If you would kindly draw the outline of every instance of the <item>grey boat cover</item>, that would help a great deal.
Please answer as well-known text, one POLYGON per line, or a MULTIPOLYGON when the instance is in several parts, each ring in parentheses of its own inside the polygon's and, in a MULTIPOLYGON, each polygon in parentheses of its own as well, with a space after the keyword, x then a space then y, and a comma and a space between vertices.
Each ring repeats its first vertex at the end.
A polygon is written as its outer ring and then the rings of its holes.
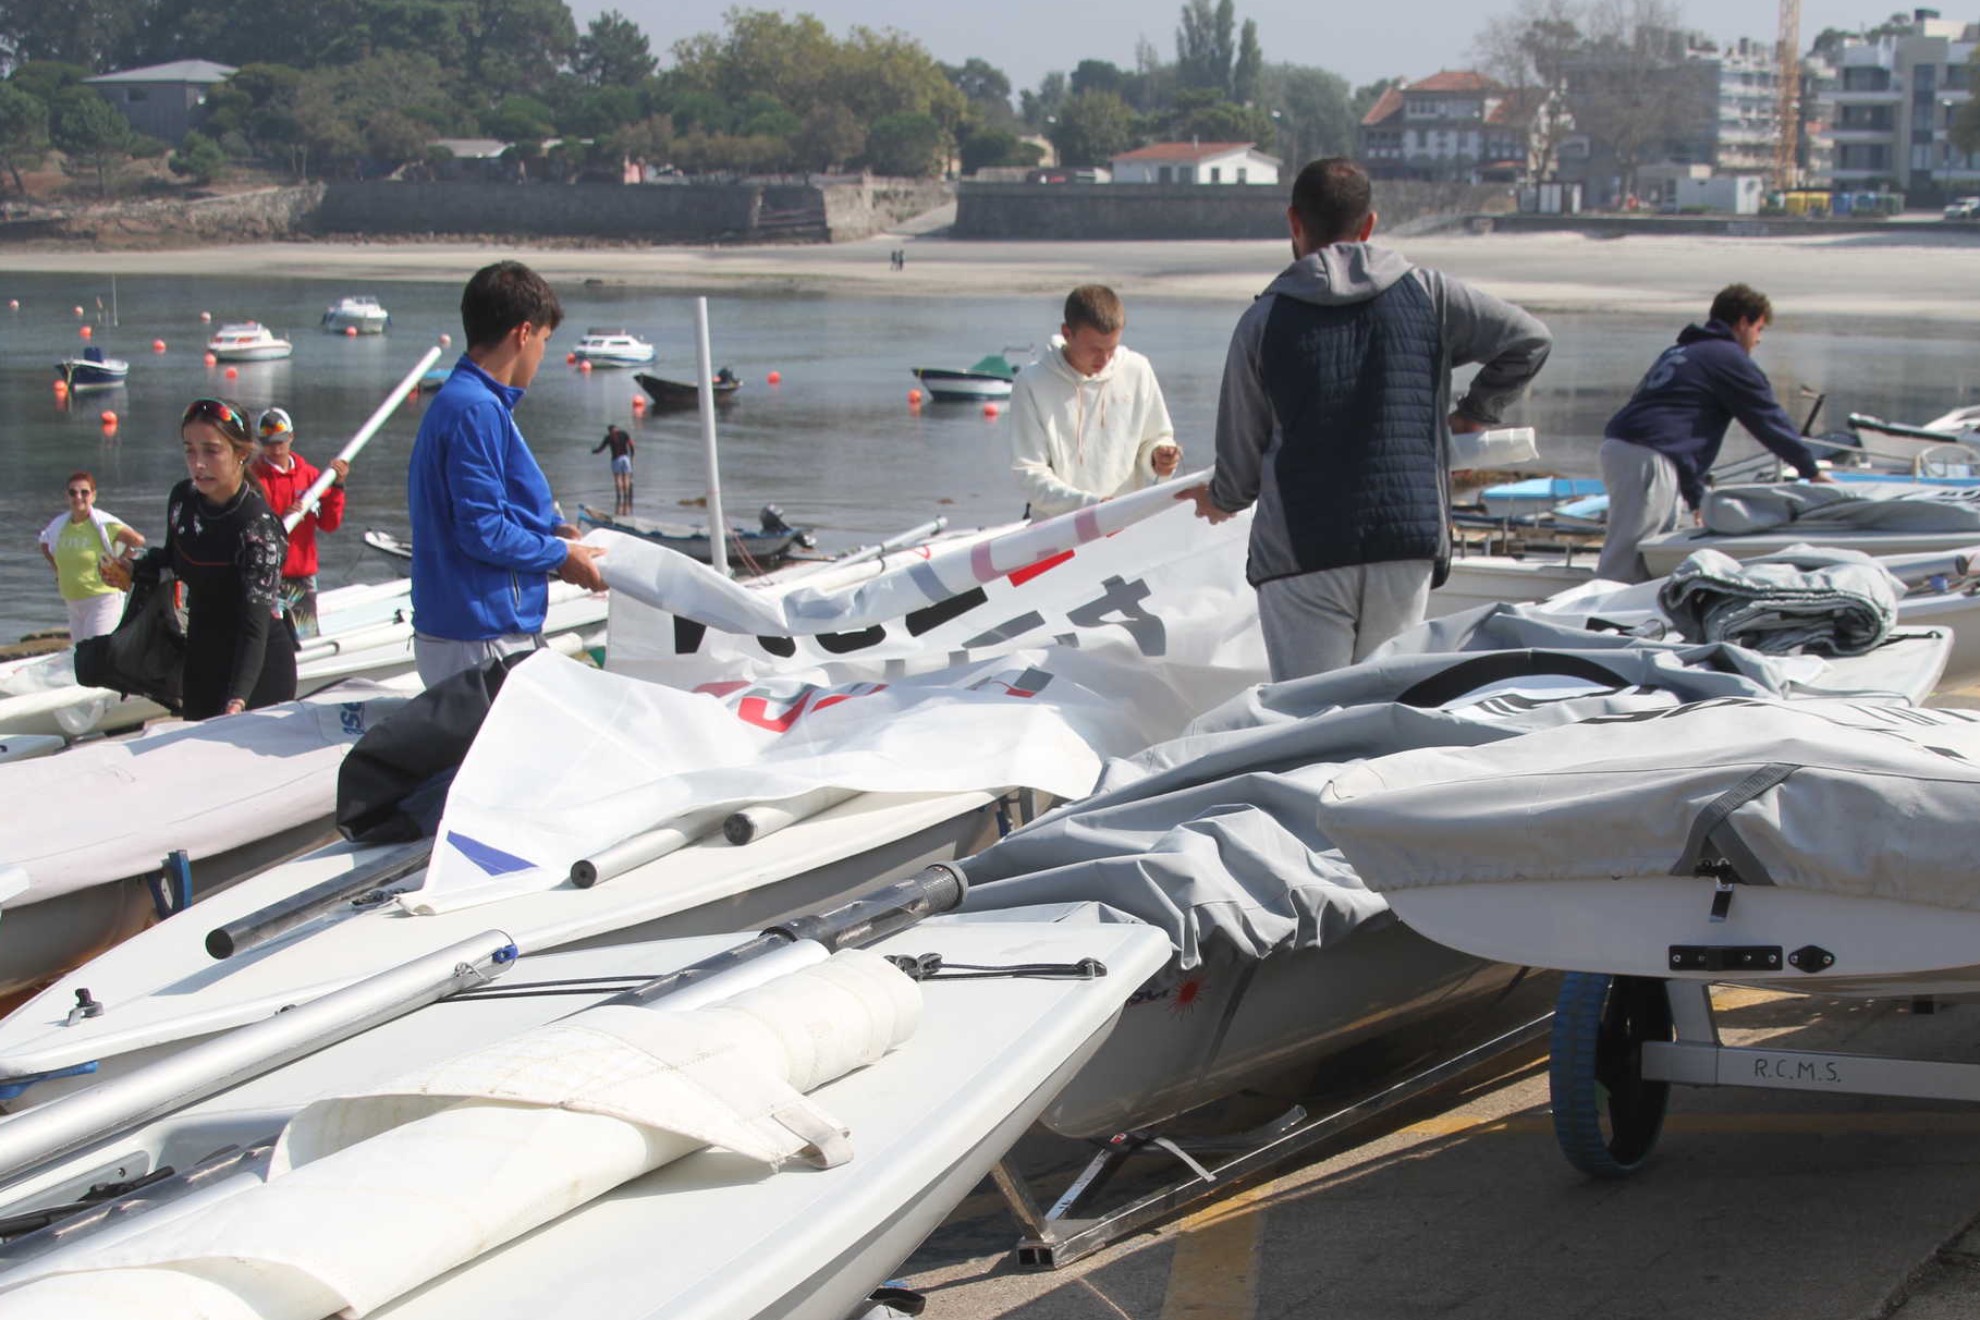
POLYGON ((1812 537, 1843 532, 1914 533, 1951 533, 1980 532, 1980 489, 1888 482, 1832 483, 1767 483, 1725 486, 1707 493, 1701 511, 1704 528, 1716 534, 1739 535, 1789 530, 1812 537))
POLYGON ((1524 616, 1511 606, 1495 605, 1432 621, 1396 639, 1360 665, 1305 679, 1255 688, 1202 716, 1179 737, 1107 766, 1094 795, 1048 814, 961 865, 970 881, 966 912, 1084 901, 1099 902, 1113 918, 1155 924, 1169 932, 1182 969, 1197 966, 1214 946, 1248 959, 1335 942, 1368 923, 1392 920, 1385 901, 1365 885, 1318 819, 1317 804, 1326 785, 1352 762, 1415 748, 1474 748, 1591 717, 1641 716, 1710 698, 1763 698, 1782 694, 1789 684, 1774 661, 1729 646, 1656 643, 1586 631, 1524 616))
POLYGON ((1881 644, 1895 625, 1904 584, 1875 560, 1860 551, 1799 545, 1781 553, 1743 562, 1712 548, 1695 551, 1666 578, 1658 594, 1659 605, 1687 638, 1728 641, 1763 653, 1784 654, 1804 649, 1820 654, 1859 655, 1881 644))
POLYGON ((1321 797, 1319 825, 1376 891, 1511 881, 1581 881, 1699 874, 1700 860, 1725 860, 1742 882, 1980 910, 1980 878, 1974 867, 1974 823, 1980 800, 1980 713, 1822 699, 1785 702, 1741 698, 1595 720, 1536 732, 1483 750, 1457 747, 1414 750, 1369 761, 1335 775, 1321 797))

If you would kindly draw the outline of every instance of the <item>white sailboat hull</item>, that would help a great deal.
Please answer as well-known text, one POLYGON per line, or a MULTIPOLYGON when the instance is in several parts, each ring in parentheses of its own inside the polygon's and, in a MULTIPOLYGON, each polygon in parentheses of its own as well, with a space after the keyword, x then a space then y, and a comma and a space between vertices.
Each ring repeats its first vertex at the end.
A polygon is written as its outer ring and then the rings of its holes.
MULTIPOLYGON (((1097 959, 1107 970, 1101 978, 925 981, 919 1027, 889 1054, 812 1092, 814 1102, 849 1130, 854 1157, 832 1168, 773 1171, 725 1151, 704 1150, 645 1174, 371 1312, 407 1320, 421 1317, 582 1315, 597 1320, 744 1320, 756 1316, 843 1320, 963 1198, 1104 1038, 1124 998, 1166 959, 1168 941, 1149 927, 961 919, 934 920, 875 945, 876 952, 994 965, 1097 959)), ((3 1205, 7 1213, 68 1198, 82 1181, 198 1165, 222 1145, 257 1146, 307 1103, 376 1086, 414 1066, 512 1037, 582 1007, 588 999, 530 997, 436 1003, 72 1156, 13 1185, 3 1205)), ((732 946, 736 936, 526 956, 507 981, 658 974, 732 946)), ((97 1239, 139 1245, 151 1223, 195 1226, 200 1209, 256 1192, 268 1177, 265 1158, 245 1162, 184 1202, 122 1217, 97 1239)), ((82 1267, 94 1243, 87 1233, 0 1276, 0 1287, 28 1283, 38 1274, 82 1267)))
MULTIPOLYGON (((344 909, 269 946, 217 963, 205 949, 206 933, 391 850, 339 843, 248 879, 123 942, 64 977, 0 1022, 0 1082, 100 1061, 100 1076, 113 1075, 199 1038, 255 1020, 493 927, 507 931, 525 952, 764 926, 795 913, 826 906, 935 861, 952 860, 982 846, 993 829, 990 792, 950 794, 865 794, 743 847, 731 847, 719 835, 585 890, 566 885, 436 915, 413 917, 390 905, 344 909), (77 988, 115 1010, 68 1025, 77 988)), ((16 1104, 35 1104, 88 1081, 39 1083, 16 1104)))

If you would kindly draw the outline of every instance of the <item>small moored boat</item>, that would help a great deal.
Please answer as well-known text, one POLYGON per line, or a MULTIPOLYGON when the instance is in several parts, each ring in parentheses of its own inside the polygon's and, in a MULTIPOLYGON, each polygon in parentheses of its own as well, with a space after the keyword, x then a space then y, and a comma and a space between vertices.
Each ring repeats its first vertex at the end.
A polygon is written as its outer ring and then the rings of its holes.
POLYGON ((572 351, 576 361, 590 363, 594 366, 637 366, 652 363, 656 355, 653 345, 621 329, 591 328, 579 341, 572 351))
POLYGON ((289 340, 276 336, 259 322, 249 322, 223 325, 207 342, 207 351, 219 362, 249 362, 268 361, 288 358, 293 352, 293 345, 289 340))
MULTIPOLYGON (((634 377, 647 394, 656 408, 669 409, 694 408, 699 404, 699 388, 693 382, 680 382, 641 373, 634 377)), ((711 383, 715 401, 719 403, 730 401, 740 388, 742 383, 732 370, 725 366, 717 372, 711 383)))
POLYGON ((390 315, 373 296, 354 295, 345 297, 327 307, 322 319, 324 330, 339 333, 354 329, 359 335, 382 334, 389 327, 390 315))
MULTIPOLYGON (((670 548, 705 564, 712 560, 707 529, 693 524, 661 522, 628 515, 612 515, 588 505, 580 505, 580 523, 624 533, 670 548)), ((784 559, 794 548, 808 548, 815 543, 808 529, 794 528, 783 520, 780 509, 775 505, 765 505, 759 514, 760 528, 752 529, 732 523, 728 543, 731 559, 751 561, 766 566, 784 559)))
POLYGON ((85 347, 81 358, 66 358, 56 363, 56 373, 72 391, 77 390, 114 387, 123 384, 129 371, 129 364, 126 360, 107 358, 98 346, 85 347))
POLYGON ((987 355, 968 368, 963 370, 928 367, 913 367, 910 372, 923 384, 931 398, 940 401, 987 401, 1008 399, 1011 395, 1017 368, 1003 353, 987 355))

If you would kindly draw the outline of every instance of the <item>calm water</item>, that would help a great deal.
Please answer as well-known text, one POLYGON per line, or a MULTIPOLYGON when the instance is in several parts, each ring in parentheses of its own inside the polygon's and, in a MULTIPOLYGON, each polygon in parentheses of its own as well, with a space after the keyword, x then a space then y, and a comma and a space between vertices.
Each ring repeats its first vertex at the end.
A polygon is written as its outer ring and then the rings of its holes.
MULTIPOLYGON (((96 301, 111 305, 108 282, 82 276, 0 276, 0 640, 64 621, 64 610, 33 537, 63 506, 63 479, 76 468, 97 474, 101 505, 151 537, 162 529, 166 491, 182 476, 175 422, 189 398, 221 392, 254 409, 279 403, 296 418, 299 451, 321 466, 440 332, 459 333, 455 285, 388 285, 368 290, 312 281, 118 280, 116 326, 97 320, 96 301), (203 365, 203 309, 220 321, 256 318, 297 343, 286 362, 239 365, 236 380, 203 365), (98 346, 133 363, 129 383, 58 404, 51 389, 53 361, 79 348, 77 304, 87 310, 98 346), (324 305, 343 292, 376 292, 394 316, 388 335, 349 340, 317 329, 324 305), (112 438, 98 419, 107 407, 121 419, 112 438)), ((957 526, 1004 520, 1019 513, 1001 427, 966 404, 907 409, 910 364, 963 365, 1004 346, 1043 342, 1058 320, 1051 300, 976 298, 960 301, 768 295, 711 298, 715 358, 748 382, 720 423, 724 497, 730 517, 752 522, 758 505, 777 501, 792 521, 817 527, 824 547, 844 548, 946 513, 957 526)), ((559 360, 586 325, 627 326, 659 347, 658 375, 692 378, 693 302, 687 297, 601 286, 560 287, 570 318, 517 417, 567 509, 612 500, 607 457, 589 452, 611 420, 629 424, 639 440, 637 507, 650 517, 693 517, 678 504, 703 489, 699 425, 692 413, 631 418, 631 373, 602 370, 582 375, 559 360)), ((1769 334, 1759 358, 1798 416, 1793 390, 1803 384, 1830 391, 1828 420, 1853 410, 1919 421, 1980 394, 1980 369, 1967 338, 1933 325, 1885 324, 1875 330, 1785 326, 1769 334)), ((1601 426, 1678 326, 1629 316, 1552 316, 1557 348, 1519 419, 1540 427, 1543 453, 1564 474, 1591 474, 1601 426)), ((1131 304, 1128 342, 1154 360, 1191 465, 1206 462, 1227 335, 1242 306, 1140 299, 1131 304)), ((369 526, 406 534, 403 476, 421 409, 404 405, 356 463, 345 530, 320 539, 324 586, 392 577, 395 564, 365 549, 358 534, 369 526)))

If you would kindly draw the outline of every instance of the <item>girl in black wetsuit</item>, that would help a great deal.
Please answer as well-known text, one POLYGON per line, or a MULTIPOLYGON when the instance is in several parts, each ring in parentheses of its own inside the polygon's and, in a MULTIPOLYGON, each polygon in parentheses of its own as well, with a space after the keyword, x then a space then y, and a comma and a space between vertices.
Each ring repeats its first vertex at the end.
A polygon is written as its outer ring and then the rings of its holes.
POLYGON ((189 479, 176 485, 169 496, 167 542, 138 561, 138 573, 169 567, 186 588, 187 638, 182 686, 184 718, 197 720, 294 699, 297 686, 294 643, 280 615, 280 584, 288 540, 282 523, 269 508, 249 468, 256 450, 246 413, 223 399, 194 400, 182 418, 182 438, 189 479))

